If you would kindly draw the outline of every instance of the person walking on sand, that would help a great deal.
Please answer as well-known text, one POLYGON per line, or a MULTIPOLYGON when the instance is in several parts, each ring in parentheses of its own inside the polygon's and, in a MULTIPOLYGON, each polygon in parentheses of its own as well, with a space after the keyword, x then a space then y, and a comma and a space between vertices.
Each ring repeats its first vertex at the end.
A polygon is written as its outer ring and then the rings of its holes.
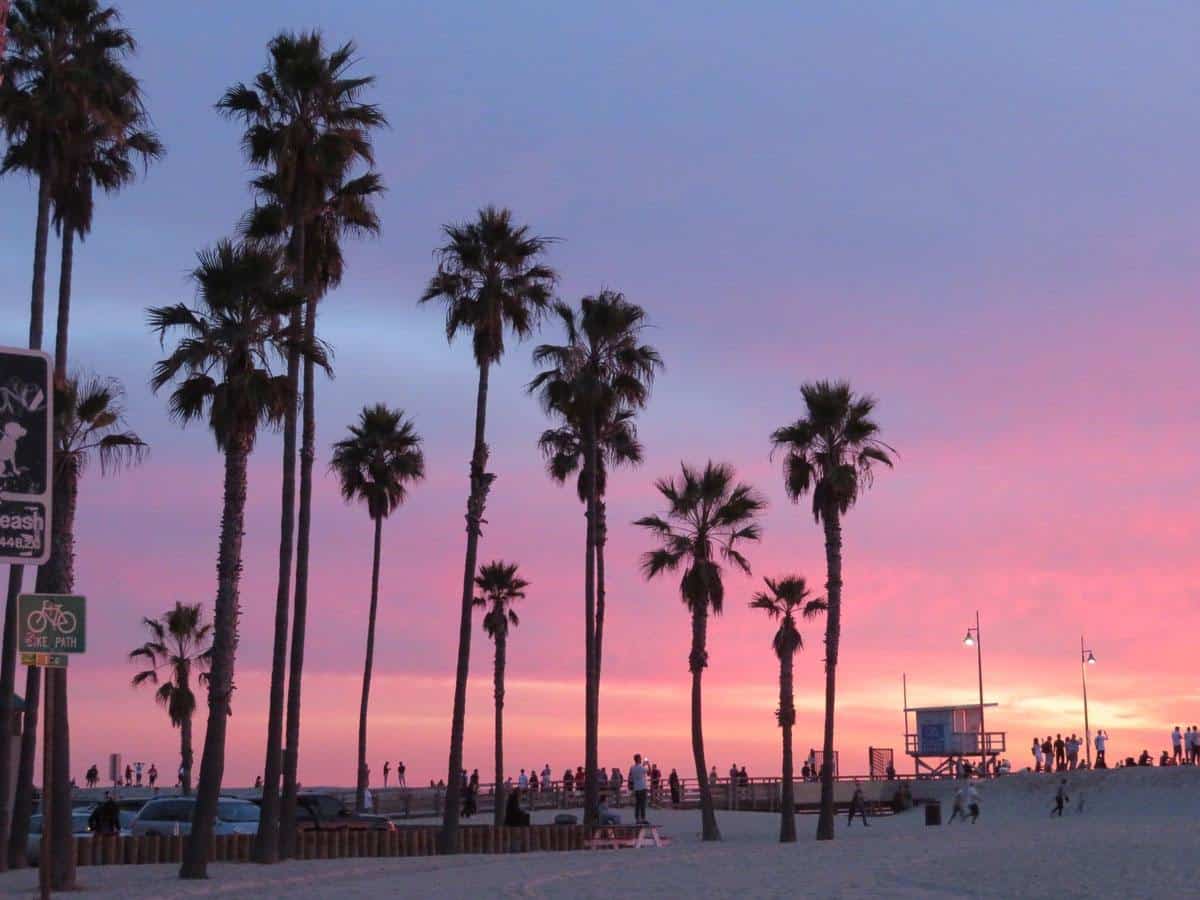
POLYGON ((848 828, 853 822, 856 813, 861 816, 864 827, 870 827, 867 820, 865 799, 861 787, 858 782, 855 782, 855 789, 850 802, 847 825, 848 828))
POLYGON ((960 786, 954 792, 952 813, 946 824, 950 824, 957 818, 962 818, 965 823, 966 816, 964 803, 965 799, 965 795, 964 788, 960 786))
POLYGON ((1050 816, 1058 815, 1061 819, 1064 810, 1065 804, 1069 802, 1069 798, 1066 791, 1067 780, 1064 777, 1061 781, 1056 792, 1055 799, 1055 806, 1051 811, 1050 816))
POLYGON ((628 789, 633 793, 635 802, 635 823, 642 824, 647 822, 647 800, 648 790, 646 769, 642 763, 642 757, 640 753, 633 756, 634 763, 629 770, 627 779, 628 789))
POLYGON ((974 784, 969 784, 966 791, 966 801, 972 824, 976 823, 979 817, 981 800, 980 795, 974 784))

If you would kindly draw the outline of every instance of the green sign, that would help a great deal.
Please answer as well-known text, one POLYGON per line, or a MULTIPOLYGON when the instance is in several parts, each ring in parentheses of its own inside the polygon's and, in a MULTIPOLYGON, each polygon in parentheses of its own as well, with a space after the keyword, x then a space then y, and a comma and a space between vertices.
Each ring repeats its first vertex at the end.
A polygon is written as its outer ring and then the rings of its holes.
POLYGON ((67 668, 69 657, 67 654, 58 654, 23 652, 21 655, 21 664, 25 666, 33 666, 45 668, 67 668))
POLYGON ((26 653, 55 654, 82 653, 86 650, 85 598, 77 595, 47 594, 21 594, 18 599, 18 616, 19 650, 26 653))

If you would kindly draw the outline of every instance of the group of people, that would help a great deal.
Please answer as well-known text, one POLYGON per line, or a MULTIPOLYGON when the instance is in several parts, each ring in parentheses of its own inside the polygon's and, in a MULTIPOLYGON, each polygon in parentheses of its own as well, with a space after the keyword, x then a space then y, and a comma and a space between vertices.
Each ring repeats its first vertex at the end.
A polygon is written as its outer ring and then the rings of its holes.
MULTIPOLYGON (((598 769, 596 781, 600 791, 598 811, 600 825, 621 825, 621 817, 611 809, 619 803, 609 804, 609 790, 616 798, 623 786, 633 796, 635 824, 646 823, 652 784, 661 779, 661 774, 656 765, 647 764, 640 754, 634 754, 632 764, 625 775, 615 766, 610 774, 603 769, 598 769)), ((540 782, 536 771, 528 773, 522 768, 514 786, 511 777, 505 781, 506 802, 504 819, 505 825, 520 826, 530 824, 530 815, 522 808, 521 800, 532 792, 554 790, 551 769, 547 763, 543 768, 540 782)), ((479 782, 477 770, 468 777, 464 792, 464 816, 475 813, 474 800, 478 792, 479 782)), ((562 788, 567 791, 580 790, 586 779, 583 767, 573 771, 567 769, 561 782, 562 788)), ((673 769, 671 775, 673 790, 677 789, 678 777, 673 769)))
MULTIPOLYGON (((1194 725, 1187 728, 1186 732, 1181 732, 1180 727, 1176 725, 1171 733, 1172 751, 1171 762, 1163 762, 1164 765, 1172 764, 1177 765, 1200 765, 1200 728, 1194 725)), ((1163 756, 1167 756, 1165 750, 1163 756)))
MULTIPOLYGON (((738 767, 735 762, 730 768, 728 774, 727 784, 739 787, 748 787, 750 783, 750 779, 745 766, 738 767)), ((709 773, 709 784, 714 787, 718 785, 721 780, 715 765, 713 765, 709 773)))
MULTIPOLYGON (((1087 768, 1087 762, 1080 759, 1080 751, 1084 746, 1084 740, 1073 733, 1066 738, 1060 733, 1054 738, 1047 736, 1044 740, 1034 737, 1031 750, 1034 760, 1034 771, 1048 773, 1069 771, 1087 768)), ((1094 739, 1096 755, 1094 768, 1107 768, 1107 751, 1108 735, 1106 731, 1100 729, 1094 739)))
MULTIPOLYGON (((147 784, 152 789, 157 789, 158 771, 156 765, 152 762, 147 769, 144 762, 139 761, 125 766, 123 778, 117 777, 114 782, 114 787, 139 787, 143 785, 143 775, 145 774, 147 784)), ((94 763, 85 771, 85 783, 88 789, 93 789, 97 787, 100 779, 99 767, 94 763)))
MULTIPOLYGON (((407 787, 406 780, 406 767, 403 761, 398 761, 395 767, 396 787, 401 788, 407 787)), ((385 761, 382 768, 383 781, 385 790, 389 785, 389 778, 393 770, 389 761, 385 761)))

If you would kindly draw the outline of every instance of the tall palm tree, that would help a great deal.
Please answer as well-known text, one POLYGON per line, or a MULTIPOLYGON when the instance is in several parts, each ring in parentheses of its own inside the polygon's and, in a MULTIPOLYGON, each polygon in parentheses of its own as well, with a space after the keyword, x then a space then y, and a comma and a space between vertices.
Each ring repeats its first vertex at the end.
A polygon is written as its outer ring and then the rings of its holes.
POLYGON ((597 604, 597 548, 601 531, 599 504, 603 451, 633 426, 626 414, 642 409, 647 402, 650 386, 662 363, 656 349, 640 342, 645 316, 642 308, 625 300, 620 293, 606 290, 581 300, 579 314, 562 302, 554 306, 566 332, 566 344, 543 344, 534 351, 534 364, 547 367, 530 382, 529 390, 538 394, 544 409, 578 434, 578 445, 586 508, 585 563, 585 822, 595 824, 598 810, 598 788, 595 774, 598 758, 599 657, 602 613, 597 604))
MULTIPOLYGON (((45 280, 52 188, 65 143, 71 140, 78 126, 103 109, 123 84, 121 59, 134 48, 131 35, 120 26, 116 11, 93 0, 17 0, 16 5, 4 4, 6 24, 0 30, 7 53, 0 53, 0 123, 9 143, 0 165, 0 175, 18 169, 37 179, 38 188, 29 330, 29 348, 41 350, 43 337, 45 280)), ((11 718, 15 682, 16 644, 15 628, 5 627, 0 656, 0 721, 11 718)), ((15 623, 16 597, 21 588, 22 566, 10 567, 5 621, 15 623)), ((8 781, 12 774, 11 748, 5 741, 0 748, 0 780, 8 781)), ((10 841, 6 794, 0 801, 0 848, 10 841)), ((0 869, 6 868, 7 856, 0 852, 0 869)), ((26 709, 28 717, 37 717, 37 708, 26 709)), ((65 368, 60 365, 59 379, 65 377, 65 368)))
POLYGON ((661 478, 655 486, 667 503, 666 516, 650 515, 634 523, 649 530, 662 546, 643 555, 641 568, 647 580, 683 569, 679 593, 692 618, 692 639, 688 665, 692 676, 691 705, 692 746, 701 798, 703 841, 721 840, 716 820, 703 745, 701 676, 709 661, 706 646, 708 616, 722 613, 724 594, 722 560, 748 575, 751 566, 739 548, 744 542, 760 540, 761 532, 756 518, 765 507, 765 500, 747 484, 735 482, 735 472, 730 465, 709 461, 702 471, 683 463, 679 479, 661 478))
MULTIPOLYGON (((283 320, 303 299, 286 287, 281 252, 260 246, 238 245, 226 240, 199 254, 199 264, 191 275, 198 289, 195 308, 182 303, 148 310, 149 324, 165 342, 167 333, 181 333, 174 350, 156 365, 151 384, 155 391, 175 382, 169 402, 170 414, 183 424, 205 418, 225 459, 224 491, 218 558, 218 581, 214 611, 212 662, 208 691, 209 711, 191 835, 180 873, 185 879, 206 877, 207 855, 223 773, 226 730, 233 690, 248 460, 260 426, 279 424, 295 398, 286 377, 272 374, 273 356, 287 352, 289 341, 283 320)), ((322 362, 320 347, 305 344, 300 351, 322 362)))
POLYGON ((487 471, 488 451, 485 436, 487 401, 490 368, 502 360, 506 330, 521 339, 531 334, 540 317, 550 304, 557 273, 541 261, 552 239, 531 234, 527 226, 514 225, 510 211, 489 206, 479 211, 476 221, 443 226, 446 243, 437 250, 438 267, 419 302, 442 301, 446 309, 446 337, 451 342, 462 332, 470 333, 475 361, 479 371, 467 512, 467 538, 461 599, 455 691, 452 718, 447 787, 441 843, 443 852, 454 852, 457 845, 466 690, 469 667, 474 577, 487 495, 495 475, 487 471))
POLYGON ((151 638, 129 653, 129 659, 134 662, 145 661, 145 667, 132 677, 132 685, 136 687, 147 684, 156 686, 155 700, 166 709, 172 726, 180 730, 181 774, 182 794, 190 795, 193 763, 192 720, 196 705, 191 679, 192 672, 196 671, 201 680, 206 680, 206 672, 211 663, 211 624, 203 622, 202 605, 177 603, 157 619, 145 618, 141 621, 151 638))
POLYGON ((842 543, 841 520, 872 482, 874 465, 892 467, 894 450, 881 440, 879 425, 871 418, 877 401, 872 396, 855 394, 847 382, 816 381, 800 387, 807 415, 774 431, 771 438, 774 449, 783 451, 784 486, 793 503, 811 493, 813 519, 823 525, 827 563, 826 676, 821 803, 816 839, 831 841, 834 837, 833 778, 835 679, 839 648, 842 592, 842 543))
POLYGON ((495 769, 494 824, 498 827, 504 825, 505 805, 503 750, 503 714, 507 640, 510 627, 519 626, 519 618, 512 608, 514 602, 525 597, 524 589, 530 584, 517 575, 518 564, 494 561, 481 566, 475 582, 481 593, 474 598, 474 604, 486 610, 483 620, 483 627, 494 643, 494 749, 495 769))
POLYGON ((69 140, 65 140, 55 182, 51 190, 54 223, 62 237, 55 351, 55 367, 58 372, 66 371, 75 237, 82 239, 91 231, 94 208, 94 190, 98 187, 107 193, 115 193, 135 179, 139 160, 145 168, 164 154, 164 148, 156 133, 150 129, 137 80, 122 69, 117 78, 124 80, 124 91, 111 98, 101 115, 92 114, 71 133, 69 140))
POLYGON ((763 578, 768 590, 756 593, 750 603, 751 608, 764 610, 772 620, 779 620, 779 626, 773 637, 772 645, 780 664, 780 697, 777 718, 782 731, 782 810, 780 832, 780 842, 796 842, 793 748, 792 731, 796 717, 794 703, 793 676, 793 662, 795 654, 804 645, 794 618, 797 612, 807 618, 812 618, 827 609, 824 599, 812 599, 804 578, 793 575, 774 580, 763 578))
POLYGON ((362 409, 358 424, 350 426, 350 436, 334 444, 331 468, 338 476, 343 497, 348 501, 363 501, 374 524, 374 541, 370 604, 358 731, 356 810, 362 812, 365 808, 364 797, 368 786, 367 749, 367 717, 373 662, 378 600, 383 521, 407 499, 410 484, 424 478, 424 460, 420 438, 402 410, 393 410, 382 404, 362 409))
MULTIPOLYGON (((343 231, 377 231, 379 225, 370 201, 383 187, 375 172, 352 177, 356 164, 373 165, 372 131, 387 123, 379 107, 359 100, 375 78, 351 75, 356 49, 351 41, 328 51, 319 31, 301 33, 281 32, 268 45, 269 64, 249 85, 237 83, 218 101, 217 109, 244 122, 243 146, 250 163, 264 173, 252 183, 261 205, 248 217, 245 230, 249 237, 286 239, 294 287, 305 299, 302 324, 299 309, 291 317, 287 379, 299 397, 301 361, 295 347, 315 344, 317 303, 326 289, 340 278, 341 258, 336 237, 343 231)), ((299 511, 296 507, 297 412, 293 407, 286 412, 284 427, 280 542, 262 815, 254 852, 257 861, 270 863, 294 853, 301 685, 307 619, 308 549, 311 526, 312 465, 315 458, 315 369, 305 360, 300 463, 299 511), (286 672, 288 657, 289 602, 293 602, 290 671, 286 672), (290 579, 295 546, 295 600, 290 579)))
MULTIPOLYGON (((76 515, 80 480, 94 458, 98 462, 103 476, 141 462, 149 449, 139 436, 126 428, 123 387, 116 379, 77 376, 59 382, 55 389, 54 422, 54 489, 52 501, 52 521, 57 519, 57 527, 52 528, 49 560, 37 570, 36 591, 50 593, 72 593, 75 586, 74 522, 76 515)), ((8 852, 10 864, 19 864, 24 860, 29 813, 32 809, 36 740, 36 712, 41 693, 40 669, 30 668, 27 678, 26 703, 36 711, 25 723, 32 728, 28 741, 23 739, 15 793, 13 822, 8 852)), ((55 795, 55 805, 64 810, 70 809, 69 735, 66 708, 65 680, 59 677, 55 684, 55 759, 64 765, 55 770, 55 783, 63 789, 55 795)), ((73 861, 69 854, 57 854, 52 882, 66 890, 74 879, 73 861)), ((49 830, 58 851, 70 843, 70 817, 56 817, 49 830)))

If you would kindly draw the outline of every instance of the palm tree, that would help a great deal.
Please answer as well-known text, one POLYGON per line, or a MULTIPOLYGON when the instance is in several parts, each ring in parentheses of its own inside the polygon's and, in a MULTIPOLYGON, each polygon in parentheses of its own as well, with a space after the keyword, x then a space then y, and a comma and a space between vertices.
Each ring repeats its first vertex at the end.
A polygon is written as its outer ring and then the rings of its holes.
POLYGON ((211 662, 211 624, 203 622, 201 605, 177 603, 158 619, 144 618, 143 623, 151 638, 128 654, 131 661, 145 660, 146 667, 132 677, 132 686, 137 687, 145 684, 156 685, 155 700, 166 709, 172 726, 180 730, 181 774, 182 791, 185 796, 190 794, 193 762, 192 723, 196 702, 191 683, 191 675, 194 669, 202 680, 206 680, 206 672, 211 662))
POLYGON ((474 357, 479 371, 467 514, 467 539, 461 600, 455 692, 452 719, 447 787, 441 843, 443 852, 454 852, 457 845, 466 690, 469 667, 474 576, 487 495, 495 475, 486 471, 488 452, 485 435, 489 369, 503 358, 505 331, 510 331, 519 339, 529 336, 550 300, 557 273, 540 261, 552 239, 531 235, 527 226, 513 225, 511 211, 488 206, 480 211, 476 221, 443 226, 446 242, 437 252, 438 266, 419 302, 442 300, 446 308, 446 336, 450 342, 463 331, 471 334, 474 357))
POLYGON ((164 149, 158 137, 149 127, 137 80, 122 69, 120 74, 125 86, 123 92, 112 98, 101 117, 93 115, 74 130, 64 144, 55 182, 51 189, 54 222, 62 238, 55 352, 55 372, 66 371, 75 236, 85 238, 91 228, 94 208, 94 190, 97 186, 107 193, 115 193, 136 178, 135 156, 145 167, 163 155, 164 149))
POLYGON ((475 583, 481 593, 474 598, 474 605, 487 610, 483 619, 483 628, 495 644, 494 665, 494 753, 495 763, 494 824, 498 827, 504 825, 505 807, 503 754, 503 722, 504 688, 507 642, 509 628, 519 626, 519 619, 512 606, 515 601, 525 597, 524 589, 530 584, 517 575, 518 564, 494 561, 480 567, 475 583))
POLYGON ((680 479, 662 478, 654 485, 667 502, 666 518, 652 514, 634 523, 649 530, 662 545, 642 557, 642 571, 647 580, 683 568, 679 592, 692 617, 692 639, 689 663, 692 679, 691 706, 693 754, 701 796, 703 841, 721 840, 715 816, 703 745, 701 676, 708 663, 706 641, 708 616, 722 613, 724 594, 721 559, 748 575, 751 566, 738 548, 743 542, 760 540, 760 527, 755 520, 765 507, 765 500, 747 484, 736 482, 732 466, 709 461, 702 471, 682 463, 680 479))
POLYGON ((795 622, 795 615, 798 611, 806 618, 812 618, 827 609, 823 599, 812 599, 804 579, 799 576, 787 576, 776 580, 764 578, 767 590, 755 594, 750 603, 751 608, 764 610, 772 620, 779 620, 780 624, 773 638, 772 645, 780 664, 780 698, 777 718, 783 734, 782 755, 782 808, 780 842, 796 842, 792 729, 795 723, 793 680, 793 660, 795 653, 804 646, 795 622))
MULTIPOLYGON (((218 582, 215 602, 208 719, 191 834, 180 873, 185 879, 206 877, 207 855, 223 773, 226 730, 234 682, 243 529, 247 484, 247 462, 260 426, 278 424, 295 398, 285 377, 272 374, 272 356, 288 352, 288 336, 281 320, 301 302, 301 296, 286 288, 281 252, 260 246, 238 245, 226 240, 199 254, 199 264, 191 275, 197 287, 197 304, 194 308, 182 303, 149 310, 149 323, 164 342, 168 332, 182 332, 174 351, 156 365, 151 383, 155 392, 176 381, 168 404, 172 417, 185 424, 205 417, 225 460, 224 489, 218 560, 218 582)), ((300 352, 322 361, 320 347, 304 345, 300 352)))
MULTIPOLYGON (((40 593, 72 593, 75 586, 74 522, 76 515, 80 479, 94 458, 99 462, 102 476, 142 462, 149 448, 138 435, 126 428, 123 387, 114 379, 78 376, 61 381, 56 385, 54 412, 54 482, 50 557, 38 571, 35 586, 40 593)), ((8 847, 9 863, 16 865, 24 861, 29 813, 32 809, 36 740, 36 714, 41 692, 40 668, 30 667, 27 677, 25 725, 31 729, 28 741, 23 738, 15 792, 13 824, 8 847)), ((69 738, 64 670, 49 671, 47 677, 55 677, 55 758, 64 764, 55 770, 55 784, 63 789, 55 794, 53 808, 70 809, 69 738)), ((57 852, 52 882, 66 890, 74 878, 73 857, 57 852)), ((56 850, 63 850, 71 842, 70 818, 56 816, 51 828, 56 850)))
MULTIPOLYGON (((290 321, 291 347, 287 365, 288 382, 299 397, 301 361, 295 347, 315 344, 317 303, 325 290, 340 279, 341 259, 337 238, 343 231, 379 231, 371 201, 383 188, 376 173, 350 177, 356 163, 374 164, 370 132, 387 123, 378 107, 359 100, 375 78, 351 76, 356 49, 350 41, 328 52, 319 31, 303 33, 280 32, 268 45, 269 63, 251 85, 235 84, 217 104, 219 111, 244 121, 243 146, 250 162, 264 173, 252 183, 261 204, 246 218, 245 231, 250 238, 286 238, 294 288, 305 298, 303 325, 297 309, 290 321)), ((255 847, 256 860, 269 863, 294 854, 298 751, 303 657, 307 622, 308 550, 311 527, 312 468, 315 455, 315 369, 305 360, 298 517, 296 507, 297 409, 287 410, 284 425, 280 544, 262 814, 255 847), (287 676, 289 602, 293 602, 290 672, 287 676), (290 597, 294 530, 295 534, 295 598, 290 597), (284 730, 286 676, 286 742, 284 730), (283 797, 278 794, 282 775, 283 797)))
POLYGON ((772 433, 773 448, 784 451, 784 486, 793 503, 811 492, 813 518, 824 527, 827 570, 826 594, 828 606, 825 641, 826 690, 821 781, 821 803, 817 833, 817 840, 834 839, 833 778, 835 678, 839 647, 842 591, 841 519, 872 482, 874 464, 892 467, 894 450, 879 438, 880 429, 871 417, 877 401, 871 396, 855 394, 847 382, 818 381, 801 386, 806 416, 772 433))
MULTIPOLYGON (((41 349, 43 338, 45 279, 52 189, 66 142, 70 142, 79 126, 93 116, 102 117, 111 98, 124 88, 122 58, 134 48, 131 34, 119 26, 117 11, 92 0, 18 0, 14 5, 3 3, 5 24, 0 31, 7 53, 0 53, 0 122, 9 143, 0 165, 0 174, 20 170, 37 179, 38 190, 29 332, 29 348, 41 349)), ((15 682, 16 648, 15 629, 5 628, 0 655, 0 720, 10 720, 15 682)), ((6 621, 15 623, 16 596, 20 592, 22 567, 12 566, 9 577, 6 621)), ((10 842, 7 794, 0 801, 0 848, 10 842)), ((8 782, 12 774, 11 747, 4 741, 0 749, 0 780, 8 782)), ((7 857, 0 852, 0 869, 6 868, 7 857)), ((36 718, 37 708, 27 706, 27 714, 36 718)), ((65 361, 58 371, 59 379, 65 378, 65 361)), ((63 819, 60 826, 69 831, 68 819, 63 819)))
POLYGON ((606 290, 593 297, 582 298, 580 314, 561 302, 554 307, 566 330, 567 343, 540 345, 534 352, 534 364, 547 366, 531 382, 528 390, 538 394, 545 411, 560 418, 577 437, 578 457, 569 454, 571 441, 543 434, 543 453, 550 449, 560 468, 578 462, 586 506, 585 573, 585 822, 595 823, 598 809, 598 788, 594 772, 598 763, 598 690, 603 611, 597 602, 597 549, 601 532, 599 502, 605 451, 619 442, 618 450, 632 450, 627 441, 620 443, 634 427, 628 414, 646 406, 650 385, 662 362, 655 348, 639 343, 645 312, 616 292, 606 290))
POLYGON ((364 796, 368 786, 367 749, 367 719, 377 614, 383 520, 406 500, 410 484, 424 478, 424 460, 420 438, 402 410, 393 410, 382 404, 362 409, 358 424, 350 426, 350 436, 334 444, 331 468, 338 476, 343 497, 348 501, 364 501, 374 525, 374 542, 370 605, 358 732, 356 811, 365 810, 364 796))

